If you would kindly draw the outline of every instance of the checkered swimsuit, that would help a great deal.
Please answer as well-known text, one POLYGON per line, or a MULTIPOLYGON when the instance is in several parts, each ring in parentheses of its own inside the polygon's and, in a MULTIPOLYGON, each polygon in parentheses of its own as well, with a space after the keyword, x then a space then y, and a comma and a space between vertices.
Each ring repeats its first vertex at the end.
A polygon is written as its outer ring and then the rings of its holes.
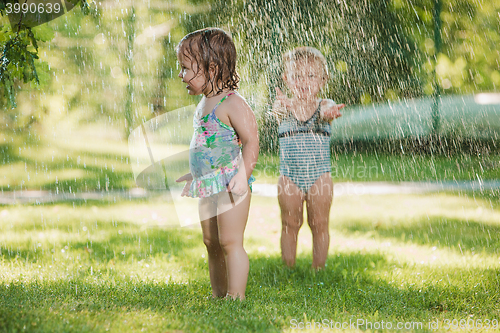
POLYGON ((280 174, 284 175, 291 179, 305 194, 309 189, 321 175, 327 172, 331 172, 330 149, 330 140, 331 130, 329 122, 320 122, 320 105, 310 119, 304 122, 297 119, 291 114, 285 119, 281 123, 278 130, 280 149, 280 174))

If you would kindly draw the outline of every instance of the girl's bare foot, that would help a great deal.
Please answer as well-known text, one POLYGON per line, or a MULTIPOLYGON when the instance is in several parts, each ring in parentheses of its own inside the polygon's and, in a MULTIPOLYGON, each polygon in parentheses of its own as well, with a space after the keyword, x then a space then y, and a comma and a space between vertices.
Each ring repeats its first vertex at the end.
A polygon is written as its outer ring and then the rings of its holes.
POLYGON ((224 299, 229 300, 237 300, 242 301, 246 298, 244 297, 240 297, 240 295, 238 294, 235 295, 228 293, 227 294, 224 298, 224 299))

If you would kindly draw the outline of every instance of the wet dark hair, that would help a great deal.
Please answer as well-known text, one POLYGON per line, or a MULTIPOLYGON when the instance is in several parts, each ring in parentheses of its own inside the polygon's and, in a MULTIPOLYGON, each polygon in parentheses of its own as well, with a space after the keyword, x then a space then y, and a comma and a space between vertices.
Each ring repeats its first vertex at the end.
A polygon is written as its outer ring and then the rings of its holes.
POLYGON ((188 34, 180 41, 176 52, 183 52, 181 54, 197 64, 197 74, 202 68, 207 82, 212 82, 212 93, 215 89, 215 94, 219 94, 225 89, 235 90, 238 89, 239 77, 236 71, 236 62, 237 56, 235 46, 230 36, 224 30, 217 28, 205 28, 188 34), (216 73, 210 78, 210 70, 211 66, 216 73))

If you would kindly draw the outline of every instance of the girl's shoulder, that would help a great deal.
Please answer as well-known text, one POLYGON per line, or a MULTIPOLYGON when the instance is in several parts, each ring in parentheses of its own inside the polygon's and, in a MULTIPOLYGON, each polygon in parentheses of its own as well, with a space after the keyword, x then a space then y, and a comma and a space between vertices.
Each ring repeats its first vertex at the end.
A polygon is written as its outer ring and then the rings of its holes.
POLYGON ((253 134, 252 130, 256 130, 255 116, 252 110, 243 97, 238 94, 232 94, 224 99, 217 108, 215 116, 223 123, 233 128, 236 133, 242 140, 253 134))
POLYGON ((231 91, 228 95, 228 96, 227 100, 231 102, 240 101, 244 101, 246 104, 246 99, 242 96, 236 91, 231 91))
POLYGON ((233 115, 237 115, 238 113, 245 112, 250 109, 250 108, 245 98, 238 93, 239 92, 234 91, 231 95, 227 97, 225 101, 218 107, 221 108, 223 112, 227 113, 232 116, 233 115))

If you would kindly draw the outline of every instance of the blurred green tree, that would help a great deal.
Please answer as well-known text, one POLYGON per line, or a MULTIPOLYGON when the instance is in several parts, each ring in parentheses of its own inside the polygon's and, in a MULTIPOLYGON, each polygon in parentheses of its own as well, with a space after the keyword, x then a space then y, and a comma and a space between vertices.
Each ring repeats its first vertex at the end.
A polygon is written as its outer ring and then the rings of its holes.
MULTIPOLYGON (((47 29, 34 29, 34 27, 40 23, 30 21, 24 16, 19 13, 19 18, 13 21, 11 16, 11 24, 7 24, 5 19, 9 13, 13 14, 12 5, 25 3, 21 0, 10 1, 6 0, 0 0, 0 14, 2 17, 0 28, 0 92, 0 106, 3 110, 16 108, 16 103, 15 98, 16 94, 16 90, 20 88, 20 85, 28 83, 36 85, 42 84, 48 80, 48 72, 46 64, 38 62, 38 42, 45 42, 53 39, 53 33, 47 29)), ((68 8, 72 8, 79 3, 81 9, 84 14, 88 14, 95 11, 95 7, 92 0, 67 0, 66 5, 68 8)), ((15 118, 16 114, 15 110, 10 112, 4 112, 4 116, 11 118, 15 118)))
MULTIPOLYGON (((414 40, 404 27, 404 18, 395 14, 390 0, 378 1, 367 1, 363 0, 343 1, 273 0, 233 0, 230 4, 226 1, 211 0, 210 9, 189 16, 183 21, 188 32, 207 26, 216 26, 227 27, 240 43, 239 55, 242 62, 247 66, 251 80, 256 84, 264 77, 268 90, 269 106, 274 96, 274 87, 283 85, 281 81, 281 56, 284 51, 294 47, 306 45, 318 48, 326 57, 330 66, 331 78, 325 90, 326 96, 347 104, 366 103, 383 100, 418 96, 423 94, 421 79, 416 69, 421 65, 422 55, 414 40)), ((276 127, 271 118, 262 117, 261 122, 263 150, 276 150, 276 143, 268 138, 276 138, 276 127)))
POLYGON ((442 24, 441 34, 442 38, 440 53, 436 55, 433 34, 433 12, 434 0, 417 0, 413 1, 391 0, 394 13, 403 20, 405 30, 416 42, 420 51, 420 55, 425 60, 419 70, 424 83, 424 93, 430 95, 433 91, 433 73, 435 69, 442 94, 468 94, 483 91, 496 91, 500 85, 500 50, 498 46, 500 42, 500 18, 498 14, 500 10, 500 0, 442 0, 441 18, 442 24))

